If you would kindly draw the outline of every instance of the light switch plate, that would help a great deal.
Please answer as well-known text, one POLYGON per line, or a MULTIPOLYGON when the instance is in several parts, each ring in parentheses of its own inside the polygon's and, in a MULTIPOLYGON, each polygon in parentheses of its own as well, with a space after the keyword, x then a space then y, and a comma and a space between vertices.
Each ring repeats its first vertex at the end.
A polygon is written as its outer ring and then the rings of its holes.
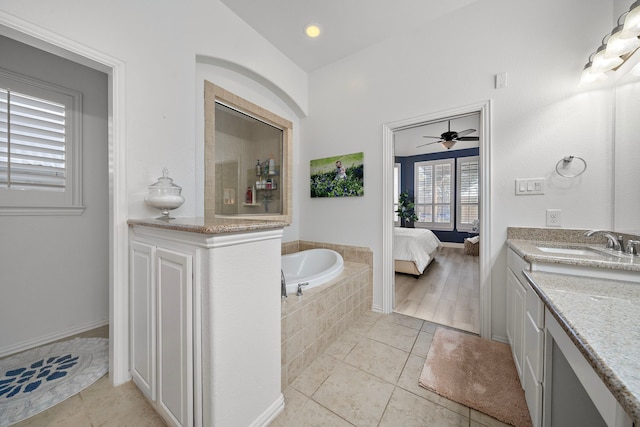
POLYGON ((515 179, 515 195, 540 195, 544 194, 544 178, 535 178, 533 179, 515 179))

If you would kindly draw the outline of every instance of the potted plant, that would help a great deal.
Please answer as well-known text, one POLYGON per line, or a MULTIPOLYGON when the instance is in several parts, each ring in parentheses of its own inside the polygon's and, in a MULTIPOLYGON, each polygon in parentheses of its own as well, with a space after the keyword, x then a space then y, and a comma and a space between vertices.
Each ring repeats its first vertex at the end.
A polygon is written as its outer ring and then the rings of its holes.
POLYGON ((414 221, 418 220, 418 217, 415 213, 415 207, 414 198, 410 196, 408 191, 406 190, 399 195, 398 205, 398 209, 395 211, 398 215, 400 219, 402 227, 406 227, 411 226, 414 221))

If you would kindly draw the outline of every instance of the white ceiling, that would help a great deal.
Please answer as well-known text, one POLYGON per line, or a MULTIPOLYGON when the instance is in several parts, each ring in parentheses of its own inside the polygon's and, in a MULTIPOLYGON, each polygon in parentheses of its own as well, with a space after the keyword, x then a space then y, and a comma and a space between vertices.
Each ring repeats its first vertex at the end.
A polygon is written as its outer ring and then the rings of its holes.
MULTIPOLYGON (((441 144, 437 143, 419 147, 417 146, 430 142, 438 141, 438 139, 428 138, 422 137, 425 135, 434 136, 438 136, 447 131, 448 131, 448 121, 444 120, 418 126, 407 129, 399 130, 394 132, 394 155, 404 157, 430 153, 448 151, 441 144)), ((480 117, 478 112, 474 114, 451 119, 451 130, 458 132, 468 129, 475 129, 476 131, 466 136, 479 136, 480 117)), ((449 151, 452 151, 469 148, 479 147, 479 141, 458 141, 449 151)))
POLYGON ((305 71, 309 72, 327 65, 394 36, 417 29, 445 16, 453 11, 478 0, 286 0, 220 0, 242 19, 305 71), (314 22, 322 28, 322 33, 317 39, 309 39, 303 32, 305 26, 314 22))

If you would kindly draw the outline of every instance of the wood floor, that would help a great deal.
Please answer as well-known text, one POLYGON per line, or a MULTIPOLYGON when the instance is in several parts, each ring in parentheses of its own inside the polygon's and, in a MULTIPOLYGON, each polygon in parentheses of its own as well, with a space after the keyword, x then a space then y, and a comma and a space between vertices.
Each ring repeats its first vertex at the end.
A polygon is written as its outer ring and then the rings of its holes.
POLYGON ((395 312, 478 334, 480 322, 479 315, 479 264, 477 256, 464 255, 464 249, 446 247, 441 249, 431 264, 418 279, 411 275, 395 273, 395 312))

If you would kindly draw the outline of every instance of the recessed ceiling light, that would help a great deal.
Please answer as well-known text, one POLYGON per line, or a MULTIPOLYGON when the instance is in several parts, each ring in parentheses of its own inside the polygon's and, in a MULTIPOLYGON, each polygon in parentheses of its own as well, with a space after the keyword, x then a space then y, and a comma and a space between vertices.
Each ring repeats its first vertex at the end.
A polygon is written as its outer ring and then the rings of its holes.
POLYGON ((315 38, 319 36, 321 31, 319 26, 315 24, 310 24, 306 26, 305 27, 304 31, 307 36, 311 38, 315 38))

